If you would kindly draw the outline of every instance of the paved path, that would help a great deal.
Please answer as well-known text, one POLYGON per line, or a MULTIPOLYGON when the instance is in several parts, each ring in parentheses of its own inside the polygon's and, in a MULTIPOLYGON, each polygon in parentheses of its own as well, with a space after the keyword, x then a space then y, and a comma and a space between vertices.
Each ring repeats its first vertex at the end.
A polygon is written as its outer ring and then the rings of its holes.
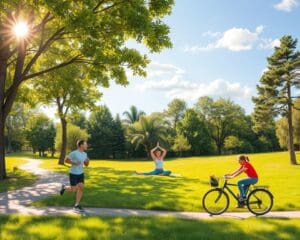
MULTIPOLYGON (((72 209, 64 207, 35 207, 27 206, 34 201, 48 197, 54 194, 57 194, 62 182, 68 182, 67 176, 63 174, 54 172, 40 168, 39 165, 42 161, 29 159, 28 162, 20 167, 22 169, 38 175, 38 180, 34 185, 16 190, 0 193, 0 214, 44 215, 50 215, 54 216, 59 215, 74 215, 74 211, 72 209)), ((245 219, 254 216, 250 213, 246 212, 235 213, 235 212, 226 213, 220 216, 211 217, 209 214, 201 212, 184 212, 164 211, 146 210, 124 209, 98 208, 85 208, 88 215, 109 216, 169 216, 187 219, 203 219, 220 218, 245 219)), ((281 218, 300 218, 300 211, 283 211, 281 212, 277 211, 269 213, 262 217, 281 218)))

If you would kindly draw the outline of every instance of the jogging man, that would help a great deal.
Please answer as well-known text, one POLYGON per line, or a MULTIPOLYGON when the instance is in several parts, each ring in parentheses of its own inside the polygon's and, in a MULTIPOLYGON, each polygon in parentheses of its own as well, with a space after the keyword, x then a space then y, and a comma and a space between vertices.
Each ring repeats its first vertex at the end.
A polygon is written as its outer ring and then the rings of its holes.
POLYGON ((63 195, 65 191, 72 192, 76 192, 76 201, 74 206, 74 210, 82 212, 84 210, 83 209, 80 205, 80 201, 82 197, 83 193, 84 185, 84 180, 83 165, 88 166, 89 164, 89 159, 86 152, 87 148, 87 142, 84 140, 78 140, 77 145, 78 149, 72 152, 66 157, 65 162, 66 163, 71 164, 70 172, 69 176, 70 180, 70 187, 63 185, 62 186, 60 191, 60 195, 63 195))

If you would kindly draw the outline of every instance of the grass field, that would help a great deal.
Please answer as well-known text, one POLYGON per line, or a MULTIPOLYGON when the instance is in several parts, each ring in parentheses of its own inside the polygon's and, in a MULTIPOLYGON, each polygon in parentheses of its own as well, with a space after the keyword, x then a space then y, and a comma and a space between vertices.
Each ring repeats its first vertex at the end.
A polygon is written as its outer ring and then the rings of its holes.
POLYGON ((26 160, 15 156, 13 157, 7 157, 6 162, 7 172, 8 178, 0 182, 0 192, 2 192, 19 188, 32 184, 36 180, 36 176, 28 172, 18 169, 18 168, 21 164, 26 163, 26 160))
MULTIPOLYGON (((165 168, 171 170, 175 173, 181 175, 181 177, 141 176, 134 176, 133 170, 146 171, 153 169, 153 163, 149 161, 107 161, 103 160, 91 161, 90 167, 86 169, 86 185, 82 205, 88 207, 104 207, 127 208, 150 209, 161 209, 183 211, 203 211, 201 204, 202 197, 206 191, 210 189, 208 182, 209 175, 213 174, 220 175, 235 170, 238 166, 235 156, 223 156, 219 157, 198 157, 166 160, 165 164, 165 168)), ((300 209, 300 190, 299 185, 300 169, 300 165, 292 166, 288 163, 288 153, 282 152, 280 153, 254 154, 250 156, 251 163, 256 167, 260 177, 259 184, 269 185, 271 190, 274 195, 274 205, 273 210, 293 210, 300 209)), ((37 206, 45 205, 54 206, 71 206, 74 201, 74 194, 67 193, 62 197, 56 196, 34 203, 37 206)), ((64 172, 68 172, 68 168, 64 166, 57 166, 57 160, 43 160, 42 167, 64 172)), ((231 200, 231 206, 229 210, 236 211, 235 207, 236 203, 231 200)), ((298 153, 298 159, 300 158, 300 154, 298 153)))
POLYGON ((220 219, 196 221, 170 218, 139 218, 135 217, 125 218, 118 217, 114 218, 88 217, 40 217, 0 216, 0 239, 5 240, 24 239, 28 240, 32 239, 36 240, 41 239, 70 239, 74 240, 81 239, 99 239, 103 240, 108 239, 112 240, 116 239, 129 240, 152 239, 169 240, 178 240, 182 239, 187 240, 191 239, 204 240, 214 240, 218 239, 227 240, 270 240, 298 240, 300 235, 300 219, 273 219, 251 218, 243 221, 239 220, 220 219))

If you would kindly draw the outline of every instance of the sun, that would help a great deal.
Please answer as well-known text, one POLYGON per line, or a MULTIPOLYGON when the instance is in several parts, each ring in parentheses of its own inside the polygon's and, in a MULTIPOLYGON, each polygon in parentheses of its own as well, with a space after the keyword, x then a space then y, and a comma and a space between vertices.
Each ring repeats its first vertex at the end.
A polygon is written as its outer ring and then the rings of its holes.
POLYGON ((28 26, 26 22, 21 21, 19 22, 18 22, 14 25, 13 30, 13 31, 17 38, 23 38, 27 36, 29 31, 29 30, 28 26))

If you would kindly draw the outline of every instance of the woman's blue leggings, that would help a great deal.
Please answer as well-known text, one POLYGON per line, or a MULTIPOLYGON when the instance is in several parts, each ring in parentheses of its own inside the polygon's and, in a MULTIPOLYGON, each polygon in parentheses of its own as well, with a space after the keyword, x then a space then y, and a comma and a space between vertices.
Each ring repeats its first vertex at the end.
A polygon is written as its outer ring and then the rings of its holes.
POLYGON ((169 176, 171 173, 172 172, 167 170, 165 171, 162 169, 155 169, 152 171, 144 173, 144 175, 160 175, 169 176))
POLYGON ((244 198, 246 198, 247 190, 248 192, 249 185, 254 184, 258 182, 258 179, 256 178, 246 178, 239 180, 237 183, 240 193, 240 196, 244 198))

